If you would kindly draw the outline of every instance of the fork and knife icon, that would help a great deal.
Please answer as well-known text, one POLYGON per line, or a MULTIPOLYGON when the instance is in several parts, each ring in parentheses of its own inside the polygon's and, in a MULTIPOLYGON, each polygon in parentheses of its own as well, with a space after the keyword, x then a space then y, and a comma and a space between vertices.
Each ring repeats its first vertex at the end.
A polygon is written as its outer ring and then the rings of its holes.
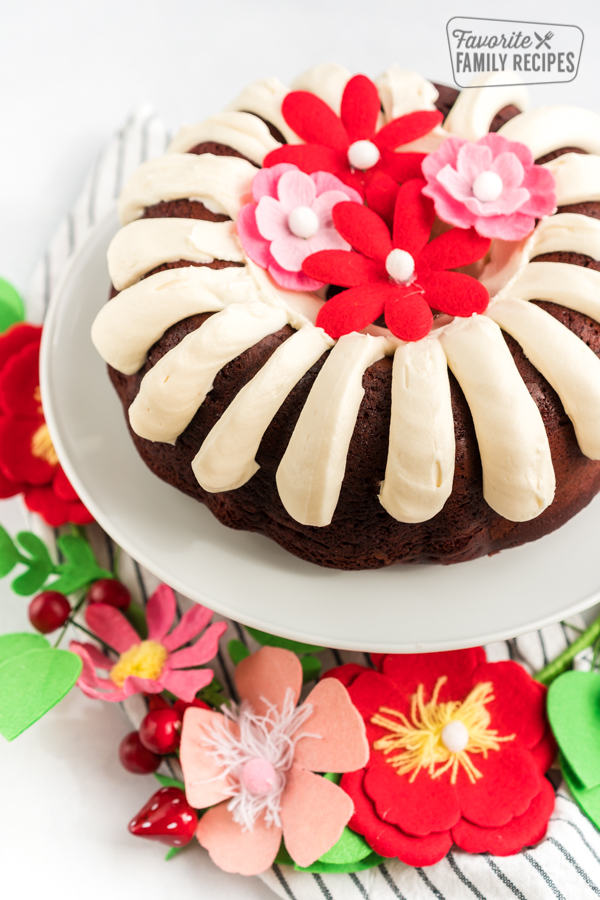
POLYGON ((553 31, 548 31, 544 37, 543 37, 534 31, 534 34, 539 43, 536 45, 535 49, 538 50, 544 45, 547 49, 551 49, 549 41, 554 35, 553 31))

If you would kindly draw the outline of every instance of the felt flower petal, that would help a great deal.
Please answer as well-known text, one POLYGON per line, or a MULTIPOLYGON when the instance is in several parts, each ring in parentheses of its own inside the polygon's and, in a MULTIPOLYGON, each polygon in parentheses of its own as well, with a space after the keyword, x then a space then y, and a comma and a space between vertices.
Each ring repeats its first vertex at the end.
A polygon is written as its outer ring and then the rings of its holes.
POLYGON ((500 215, 487 217, 477 217, 474 224, 479 233, 490 238, 499 238, 502 240, 512 241, 521 239, 529 235, 535 227, 535 218, 531 215, 526 215, 518 211, 509 216, 500 215))
POLYGON ((203 809, 221 802, 231 795, 231 789, 221 766, 210 752, 205 740, 207 733, 216 729, 229 728, 231 723, 221 714, 214 711, 190 707, 185 711, 180 748, 180 760, 185 780, 187 801, 195 808, 203 809))
POLYGON ((19 418, 11 416, 1 416, 0 421, 0 464, 5 475, 17 481, 24 481, 33 485, 44 485, 51 481, 56 460, 52 463, 41 456, 34 455, 33 446, 36 435, 42 429, 48 429, 41 417, 33 418, 19 418))
POLYGON ((330 227, 323 227, 312 237, 305 241, 309 251, 308 255, 328 249, 348 250, 349 246, 333 226, 330 227))
POLYGON ((283 173, 278 183, 278 198, 285 210, 290 211, 299 206, 306 206, 310 207, 316 198, 316 186, 313 180, 304 172, 298 170, 294 170, 283 173))
POLYGON ((494 172, 501 178, 504 188, 508 187, 512 188, 521 186, 524 179, 525 173, 523 165, 515 154, 507 152, 502 152, 494 158, 489 170, 494 172))
POLYGON ((204 629, 208 624, 213 616, 213 612, 200 604, 194 604, 182 617, 179 623, 167 637, 162 642, 170 652, 182 646, 190 641, 204 629))
POLYGON ((530 752, 536 763, 539 770, 542 774, 546 773, 556 759, 558 749, 556 741, 550 727, 548 727, 541 741, 535 747, 531 748, 530 752))
POLYGON ((341 191, 346 195, 345 198, 362 204, 362 195, 346 184, 339 178, 327 171, 318 171, 311 174, 311 178, 315 184, 317 191, 317 199, 323 194, 334 191, 341 191))
POLYGON ((326 250, 317 252, 306 258, 303 264, 303 271, 309 276, 323 283, 335 284, 346 287, 351 287, 376 281, 380 281, 384 284, 388 283, 387 274, 383 265, 378 260, 371 260, 356 252, 343 250, 326 250))
POLYGON ((374 135, 380 110, 380 100, 376 86, 370 79, 363 75, 357 75, 349 80, 343 93, 341 105, 341 119, 347 131, 350 143, 360 140, 371 140, 374 135))
POLYGON ((231 814, 227 808, 227 803, 223 802, 207 811, 200 819, 196 832, 196 836, 200 844, 207 850, 214 863, 225 872, 247 875, 257 875, 267 870, 275 860, 281 840, 282 830, 276 826, 267 827, 263 818, 256 821, 252 831, 244 831, 241 826, 234 822, 231 814))
POLYGON ((544 737, 547 727, 547 721, 545 715, 547 688, 541 684, 533 680, 519 664, 513 661, 502 661, 497 663, 485 663, 478 667, 473 676, 473 683, 488 682, 501 685, 501 689, 494 692, 494 699, 486 705, 495 727, 500 734, 516 734, 516 740, 524 747, 531 748, 537 745, 544 737))
POLYGON ((387 734, 386 730, 381 726, 372 724, 371 720, 382 707, 393 709, 405 715, 410 715, 410 699, 412 691, 410 693, 398 690, 392 680, 379 673, 368 669, 365 673, 352 680, 348 688, 352 701, 363 717, 366 726, 368 743, 372 746, 375 741, 387 734))
POLYGON ((161 642, 166 635, 174 620, 176 612, 176 600, 173 590, 165 584, 159 584, 148 600, 146 608, 146 617, 148 628, 148 636, 150 640, 161 642))
POLYGON ((482 258, 490 248, 490 239, 481 236, 472 228, 467 230, 455 228, 440 235, 425 246, 419 257, 419 272, 424 269, 439 270, 451 269, 469 264, 482 258))
POLYGON ((384 126, 375 137, 374 141, 380 149, 393 150, 401 145, 410 143, 433 130, 444 119, 440 111, 416 111, 400 117, 384 126))
POLYGON ((522 186, 528 190, 530 198, 520 209, 520 213, 539 217, 552 214, 556 206, 556 184, 552 172, 542 166, 532 166, 527 172, 522 186))
POLYGON ((123 686, 123 692, 126 698, 138 693, 151 694, 157 694, 162 692, 164 686, 162 680, 158 681, 152 679, 135 676, 126 676, 123 686))
POLYGON ((266 196, 278 199, 277 187, 279 180, 284 173, 295 169, 294 164, 282 162, 267 168, 260 169, 253 178, 252 185, 252 195, 257 204, 262 197, 266 196))
POLYGON ((41 407, 39 391, 39 343, 35 341, 25 345, 5 362, 0 375, 0 405, 5 413, 26 417, 35 417, 41 414, 41 407))
POLYGON ((310 247, 307 240, 299 238, 289 233, 284 237, 279 237, 271 241, 270 249, 276 263, 286 271, 296 273, 301 271, 304 260, 311 252, 310 247))
POLYGON ((433 202, 421 193, 425 183, 420 179, 414 179, 403 184, 398 193, 395 207, 393 233, 393 247, 405 250, 416 258, 429 239, 430 234, 434 219, 434 211, 433 202))
POLYGON ((227 629, 227 623, 222 621, 214 623, 208 627, 202 637, 190 647, 179 650, 170 655, 168 662, 169 668, 176 669, 203 665, 211 660, 217 655, 219 639, 227 629))
POLYGON ((530 753, 511 742, 501 745, 500 751, 490 751, 486 759, 480 754, 474 755, 471 759, 482 775, 474 784, 470 782, 465 774, 461 773, 457 781, 457 785, 463 817, 475 824, 485 827, 496 827, 505 825, 514 817, 524 814, 533 799, 541 790, 542 777, 530 753))
POLYGON ((39 347, 41 339, 42 330, 41 326, 34 325, 24 322, 20 322, 13 325, 6 331, 0 335, 0 372, 2 371, 7 361, 28 344, 33 343, 39 347))
POLYGON ((262 236, 258 229, 256 218, 257 204, 247 204, 241 208, 236 224, 238 233, 245 252, 256 264, 266 269, 272 260, 268 240, 262 236))
POLYGON ((477 666, 486 661, 485 651, 481 648, 471 648, 465 650, 420 654, 387 655, 383 662, 383 673, 390 677, 400 691, 411 695, 416 692, 420 684, 424 685, 426 695, 430 696, 440 675, 447 675, 448 682, 443 686, 439 696, 441 702, 452 700, 463 700, 469 693, 472 687, 472 678, 477 666))
POLYGON ((302 684, 302 669, 298 657, 283 649, 265 646, 255 653, 247 657, 238 664, 235 670, 235 680, 241 700, 247 700, 258 715, 266 715, 270 704, 282 709, 287 693, 291 689, 294 706, 298 700, 302 684))
POLYGON ((445 831, 453 827, 461 818, 461 810, 456 786, 451 784, 449 779, 438 779, 434 782, 426 772, 421 771, 411 783, 409 775, 399 775, 395 769, 385 761, 383 754, 379 753, 377 763, 369 767, 365 775, 363 785, 365 792, 371 799, 378 815, 384 821, 398 826, 405 832, 413 836, 422 837, 434 831, 445 831))
POLYGON ((487 289, 478 281, 470 276, 461 273, 436 271, 420 276, 419 282, 425 291, 425 296, 430 307, 446 314, 456 316, 469 316, 483 313, 489 304, 489 295, 487 289))
POLYGON ((16 481, 7 477, 0 467, 0 499, 5 499, 21 493, 25 490, 27 486, 26 482, 22 482, 16 481))
POLYGON ((52 486, 43 486, 31 488, 27 487, 24 492, 24 498, 27 508, 41 516, 47 524, 53 527, 59 527, 67 523, 71 523, 83 525, 92 523, 94 520, 92 515, 80 501, 74 502, 64 501, 57 496, 52 486))
POLYGON ((447 165, 455 166, 458 150, 468 142, 462 138, 450 138, 443 141, 439 148, 433 153, 428 154, 423 161, 422 166, 422 172, 429 184, 435 183, 437 174, 447 165))
POLYGON ((356 770, 366 765, 369 757, 369 746, 366 739, 364 723, 361 716, 351 701, 348 692, 338 679, 330 678, 320 681, 307 697, 305 703, 313 706, 313 712, 297 734, 297 741, 294 761, 298 765, 315 772, 343 772, 356 770))
POLYGON ((409 180, 417 178, 422 178, 422 163, 426 156, 424 153, 404 152, 398 153, 384 152, 385 169, 394 180, 399 183, 403 183, 409 180))
POLYGON ((107 667, 103 660, 99 667, 96 654, 103 656, 93 645, 87 642, 70 641, 69 650, 79 655, 82 661, 82 671, 77 683, 83 682, 91 687, 101 684, 114 690, 115 686, 113 682, 106 679, 99 679, 96 673, 96 667, 103 668, 112 668, 113 663, 106 658, 108 665, 107 667))
POLYGON ((452 837, 458 846, 470 853, 490 853, 496 856, 507 856, 516 854, 523 848, 538 843, 545 835, 549 819, 555 804, 554 790, 548 780, 543 778, 541 791, 533 799, 528 809, 520 816, 516 816, 504 826, 496 828, 483 828, 463 819, 452 829, 452 837))
MULTIPOLYGON (((78 648, 84 648, 90 660, 95 668, 107 671, 113 668, 114 662, 110 658, 103 653, 93 644, 86 642, 80 644, 77 642, 71 642, 71 644, 78 643, 78 648)), ((73 649, 71 645, 69 649, 73 649)))
POLYGON ((366 187, 366 198, 368 207, 380 216, 391 230, 393 224, 393 220, 396 197, 400 186, 385 172, 378 171, 374 173, 372 178, 366 187))
POLYGON ((213 673, 211 669, 193 669, 181 670, 165 669, 160 678, 160 682, 162 686, 179 698, 190 703, 194 700, 198 691, 205 687, 212 681, 213 673))
POLYGON ((419 341, 430 332, 433 322, 433 317, 430 307, 423 297, 423 291, 416 285, 405 287, 398 284, 389 294, 385 306, 385 323, 394 335, 405 341, 419 341))
POLYGON ((384 222, 376 213, 364 206, 349 202, 345 202, 333 207, 333 220, 338 231, 353 248, 371 259, 384 260, 392 249, 392 245, 388 229, 384 222))
MULTIPOLYGON (((256 222, 259 233, 262 237, 270 241, 283 237, 288 238, 292 236, 288 224, 288 213, 281 202, 270 197, 266 196, 261 199, 256 209, 256 222)), ((294 169, 294 173, 288 173, 293 175, 298 171, 294 169)))
POLYGON ((351 288, 335 296, 320 309, 316 321, 316 326, 324 329, 329 335, 335 339, 354 331, 360 331, 382 314, 386 300, 391 286, 383 284, 365 284, 360 286, 351 288))
POLYGON ((68 502, 75 502, 79 500, 78 496, 75 491, 60 465, 58 465, 55 470, 52 482, 52 487, 54 492, 59 499, 68 502))
POLYGON ((334 150, 316 143, 309 144, 285 145, 269 153, 265 158, 263 165, 267 167, 275 166, 282 163, 288 163, 296 166, 305 173, 309 174, 321 171, 326 171, 336 173, 343 169, 346 159, 345 151, 334 150))
MULTIPOLYGON (((333 207, 339 203, 348 201, 349 197, 346 193, 340 190, 328 190, 317 197, 313 203, 311 208, 317 215, 319 219, 321 229, 334 227, 332 213, 333 207)), ((351 192, 350 187, 346 191, 351 192)), ((343 240, 341 236, 337 235, 343 240)))
POLYGON ((305 770, 295 763, 288 772, 286 785, 281 800, 281 819, 286 847, 292 858, 299 866, 306 867, 313 863, 339 840, 345 827, 353 813, 353 803, 349 796, 339 787, 328 780, 305 770))
POLYGON ((293 272, 283 269, 278 263, 274 261, 267 266, 269 273, 275 282, 282 287, 289 290, 300 291, 314 291, 323 287, 323 283, 312 278, 305 274, 301 271, 293 272))
POLYGON ((493 159, 493 153, 489 146, 467 142, 462 145, 458 150, 456 161, 456 171, 471 184, 479 174, 490 169, 493 159))
POLYGON ((327 670, 322 676, 322 680, 329 678, 336 678, 346 687, 353 683, 359 675, 365 674, 371 670, 356 663, 349 663, 327 670))
POLYGON ((435 212, 442 221, 449 223, 461 228, 468 228, 475 224, 476 218, 472 212, 470 212, 466 205, 457 200, 438 182, 430 182, 423 189, 423 195, 432 199, 435 203, 435 212))
POLYGON ((377 815, 372 803, 364 791, 363 784, 364 772, 360 771, 343 775, 341 785, 353 800, 355 812, 349 823, 351 828, 364 836, 368 844, 380 855, 388 858, 396 857, 406 864, 412 866, 428 866, 440 861, 450 849, 453 842, 450 832, 441 832, 433 833, 421 838, 408 836, 397 827, 381 820, 377 815))
POLYGON ((95 603, 87 606, 85 613, 86 624, 94 634, 98 635, 99 639, 119 653, 123 653, 135 645, 141 643, 140 637, 122 613, 110 605, 101 603, 95 603))
POLYGON ((344 150, 348 147, 349 141, 348 133, 342 122, 329 106, 321 99, 314 94, 304 91, 293 91, 286 95, 282 104, 282 113, 289 126, 307 143, 317 143, 336 150, 344 150))

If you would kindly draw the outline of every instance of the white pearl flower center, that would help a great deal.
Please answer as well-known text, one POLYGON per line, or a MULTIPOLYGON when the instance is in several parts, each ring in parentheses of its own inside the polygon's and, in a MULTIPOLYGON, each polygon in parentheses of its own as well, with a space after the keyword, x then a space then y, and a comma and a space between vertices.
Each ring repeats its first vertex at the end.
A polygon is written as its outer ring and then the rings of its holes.
POLYGON ((248 761, 243 764, 240 776, 240 780, 243 786, 254 796, 262 796, 269 793, 275 785, 277 779, 277 775, 274 767, 270 761, 264 758, 255 758, 248 761))
POLYGON ((403 284, 409 282, 413 276, 415 271, 415 263, 413 258, 409 252, 396 248, 391 251, 388 255, 385 262, 386 271, 393 281, 403 284))
POLYGON ((442 743, 450 753, 460 753, 465 749, 469 741, 469 731, 461 720, 455 720, 448 723, 443 729, 441 733, 441 739, 442 743))
POLYGON ((288 226, 293 235, 297 237, 307 239, 314 236, 318 232, 320 225, 318 215, 310 207, 304 206, 299 206, 292 210, 288 217, 288 226))
POLYGON ((347 154, 349 163, 352 168, 362 170, 366 170, 371 168, 376 165, 380 158, 380 152, 377 146, 369 140, 360 140, 353 143, 349 146, 347 154))
POLYGON ((481 202, 487 202, 496 200, 501 195, 503 188, 503 183, 501 178, 497 173, 488 170, 480 173, 474 180, 472 186, 472 191, 475 198, 481 202))

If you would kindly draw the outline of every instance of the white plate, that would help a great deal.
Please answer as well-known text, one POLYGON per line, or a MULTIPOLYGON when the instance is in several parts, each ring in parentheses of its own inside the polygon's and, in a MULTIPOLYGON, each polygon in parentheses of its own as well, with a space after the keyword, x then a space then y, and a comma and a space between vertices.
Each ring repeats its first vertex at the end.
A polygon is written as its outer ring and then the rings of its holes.
POLYGON ((90 339, 90 327, 97 311, 106 301, 109 285, 105 259, 107 246, 118 225, 115 214, 101 222, 69 266, 53 298, 45 325, 41 359, 42 397, 47 420, 58 455, 76 490, 104 529, 139 562, 182 593, 238 621, 280 635, 325 646, 367 651, 406 652, 452 649, 504 639, 537 628, 587 608, 600 599, 600 573, 597 548, 600 520, 600 497, 558 531, 536 542, 495 556, 452 566, 397 566, 374 571, 344 572, 326 569, 299 560, 263 536, 227 529, 205 507, 154 477, 138 456, 126 430, 121 406, 90 339))

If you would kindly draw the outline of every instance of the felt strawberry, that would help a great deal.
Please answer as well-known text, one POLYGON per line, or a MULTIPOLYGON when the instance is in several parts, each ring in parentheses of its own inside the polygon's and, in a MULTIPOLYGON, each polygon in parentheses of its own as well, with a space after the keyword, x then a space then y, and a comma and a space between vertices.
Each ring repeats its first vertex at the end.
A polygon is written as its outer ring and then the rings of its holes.
POLYGON ((355 250, 325 250, 312 254, 303 261, 303 272, 321 282, 351 288, 332 297, 320 310, 316 323, 334 338, 361 330, 384 314, 387 327, 398 337, 406 341, 416 341, 428 335, 433 322, 432 309, 453 316, 467 316, 484 311, 489 301, 488 292, 480 282, 465 274, 449 271, 481 259, 490 247, 490 240, 478 235, 474 229, 453 229, 429 241, 434 215, 433 201, 421 194, 425 181, 413 178, 400 188, 395 203, 393 230, 391 236, 386 222, 371 209, 353 203, 341 202, 333 208, 333 221, 339 233, 355 250))
POLYGON ((185 846, 192 840, 198 823, 197 811, 188 804, 183 791, 175 787, 163 787, 154 794, 129 824, 128 829, 131 834, 151 840, 157 841, 173 847, 185 846))

